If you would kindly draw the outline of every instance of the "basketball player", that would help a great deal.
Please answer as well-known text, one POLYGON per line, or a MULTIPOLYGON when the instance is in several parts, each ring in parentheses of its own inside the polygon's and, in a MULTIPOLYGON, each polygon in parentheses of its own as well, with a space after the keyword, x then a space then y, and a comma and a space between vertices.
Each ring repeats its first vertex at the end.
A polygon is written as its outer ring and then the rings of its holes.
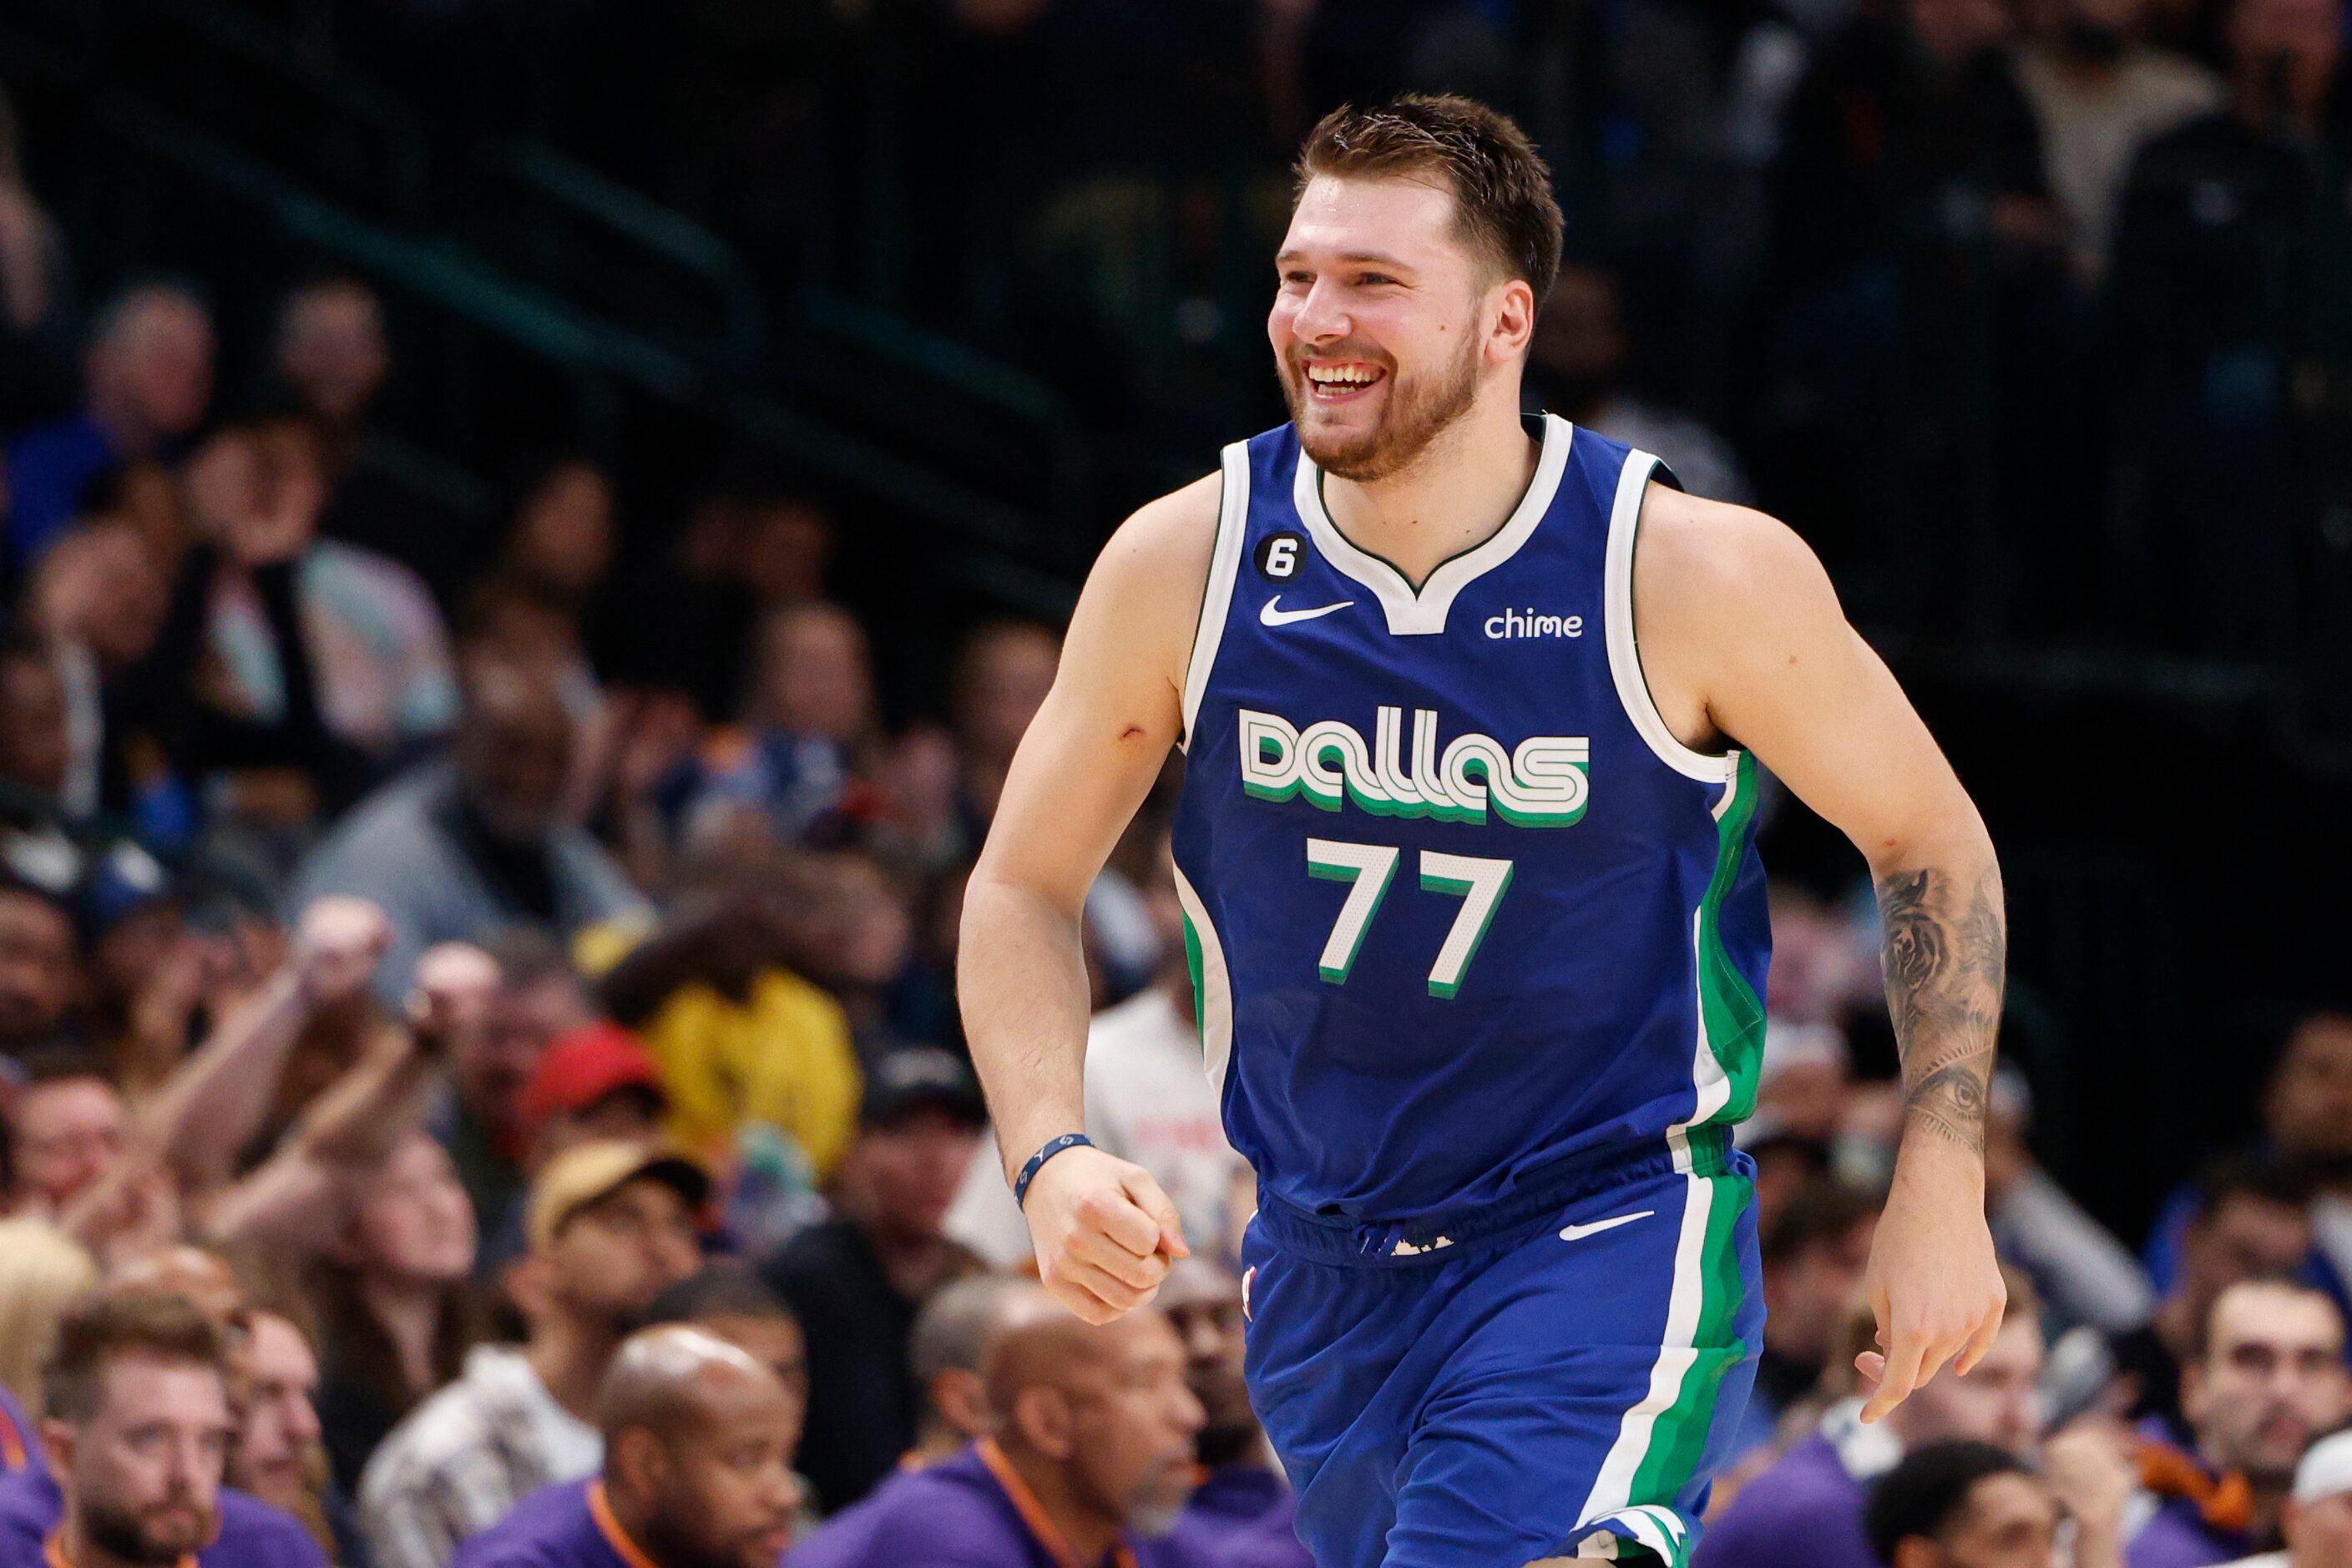
POLYGON ((1875 1420, 1949 1361, 1965 1373, 1999 1329, 2003 1299, 1982 1209, 1981 1131, 2005 961, 2000 876, 1980 817, 1884 666, 1848 626, 1818 562, 1780 522, 1682 494, 1655 459, 1556 418, 1521 419, 1520 372, 1562 239, 1544 166, 1508 120, 1461 99, 1412 97, 1324 119, 1306 144, 1268 328, 1292 422, 1224 451, 1221 471, 1143 507, 1105 548, 1075 613, 1055 687, 1023 741, 964 906, 960 987, 970 1036, 1048 1289, 1091 1321, 1148 1301, 1186 1244, 1169 1200, 1139 1168, 1084 1145, 1081 1066, 1087 1000, 1076 923, 1087 887, 1174 743, 1188 754, 1174 845, 1208 1068, 1261 1195, 1244 1246, 1247 1369, 1254 1400, 1298 1491, 1298 1530, 1324 1568, 1505 1568, 1563 1558, 1689 1562, 1713 1469, 1749 1390, 1762 1313, 1748 1164, 1729 1136, 1754 1100, 1769 932, 1752 826, 1764 767, 1858 845, 1875 874, 1908 1106, 1899 1161, 1866 1279, 1884 1351, 1862 1358, 1875 1420))

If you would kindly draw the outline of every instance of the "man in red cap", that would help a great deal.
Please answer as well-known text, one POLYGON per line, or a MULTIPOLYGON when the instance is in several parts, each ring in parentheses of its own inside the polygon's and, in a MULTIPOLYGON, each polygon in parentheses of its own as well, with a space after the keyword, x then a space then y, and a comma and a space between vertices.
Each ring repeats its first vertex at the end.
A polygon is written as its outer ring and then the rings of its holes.
POLYGON ((656 1138, 668 1100, 656 1063, 632 1033, 614 1023, 599 1020, 559 1036, 540 1057, 521 1095, 519 1119, 529 1164, 533 1170, 576 1143, 603 1139, 645 1142, 656 1138))

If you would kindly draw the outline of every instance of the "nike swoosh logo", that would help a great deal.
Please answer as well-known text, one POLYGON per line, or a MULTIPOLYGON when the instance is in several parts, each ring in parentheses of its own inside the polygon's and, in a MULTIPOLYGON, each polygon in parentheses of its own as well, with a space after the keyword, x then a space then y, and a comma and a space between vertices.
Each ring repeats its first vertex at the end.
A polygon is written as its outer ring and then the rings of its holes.
POLYGON ((1607 1231, 1654 1215, 1655 1210, 1646 1210, 1585 1224, 1570 1224, 1559 1233, 1559 1238, 1565 1241, 1575 1241, 1598 1233, 1607 1231))
POLYGON ((1279 595, 1262 606, 1260 617, 1262 624, 1273 627, 1312 619, 1351 606, 1354 601, 1346 601, 1312 608, 1289 611, 1279 610, 1279 595))

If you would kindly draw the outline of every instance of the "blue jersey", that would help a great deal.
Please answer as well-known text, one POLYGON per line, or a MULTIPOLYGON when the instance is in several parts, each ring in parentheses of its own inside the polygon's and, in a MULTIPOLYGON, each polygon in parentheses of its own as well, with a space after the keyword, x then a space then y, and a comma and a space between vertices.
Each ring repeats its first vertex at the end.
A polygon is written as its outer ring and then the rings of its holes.
POLYGON ((1759 773, 1747 754, 1703 755, 1675 740, 1647 694, 1635 649, 1631 574, 1642 498, 1657 459, 1549 416, 1530 489, 1496 535, 1439 566, 1417 593, 1393 567, 1342 538, 1324 509, 1319 472, 1287 426, 1225 449, 1217 538, 1183 696, 1187 767, 1173 842, 1206 1057, 1233 1142, 1255 1165, 1265 1194, 1312 1215, 1405 1226, 1529 1194, 1563 1164, 1686 1145, 1692 1127, 1735 1121, 1752 1109, 1769 943, 1763 874, 1752 843, 1759 773))

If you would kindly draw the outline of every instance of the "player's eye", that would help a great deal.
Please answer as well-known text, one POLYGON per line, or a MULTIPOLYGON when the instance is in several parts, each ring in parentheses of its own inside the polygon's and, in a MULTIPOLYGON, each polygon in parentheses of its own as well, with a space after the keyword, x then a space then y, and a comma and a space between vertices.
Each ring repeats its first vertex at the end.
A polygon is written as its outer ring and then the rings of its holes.
POLYGON ((1313 281, 1313 275, 1308 271, 1295 269, 1283 273, 1282 281, 1286 286, 1297 287, 1309 287, 1313 281))
POLYGON ((1383 274, 1367 273, 1360 276, 1359 282, 1360 286, 1372 287, 1393 284, 1397 279, 1383 274))

